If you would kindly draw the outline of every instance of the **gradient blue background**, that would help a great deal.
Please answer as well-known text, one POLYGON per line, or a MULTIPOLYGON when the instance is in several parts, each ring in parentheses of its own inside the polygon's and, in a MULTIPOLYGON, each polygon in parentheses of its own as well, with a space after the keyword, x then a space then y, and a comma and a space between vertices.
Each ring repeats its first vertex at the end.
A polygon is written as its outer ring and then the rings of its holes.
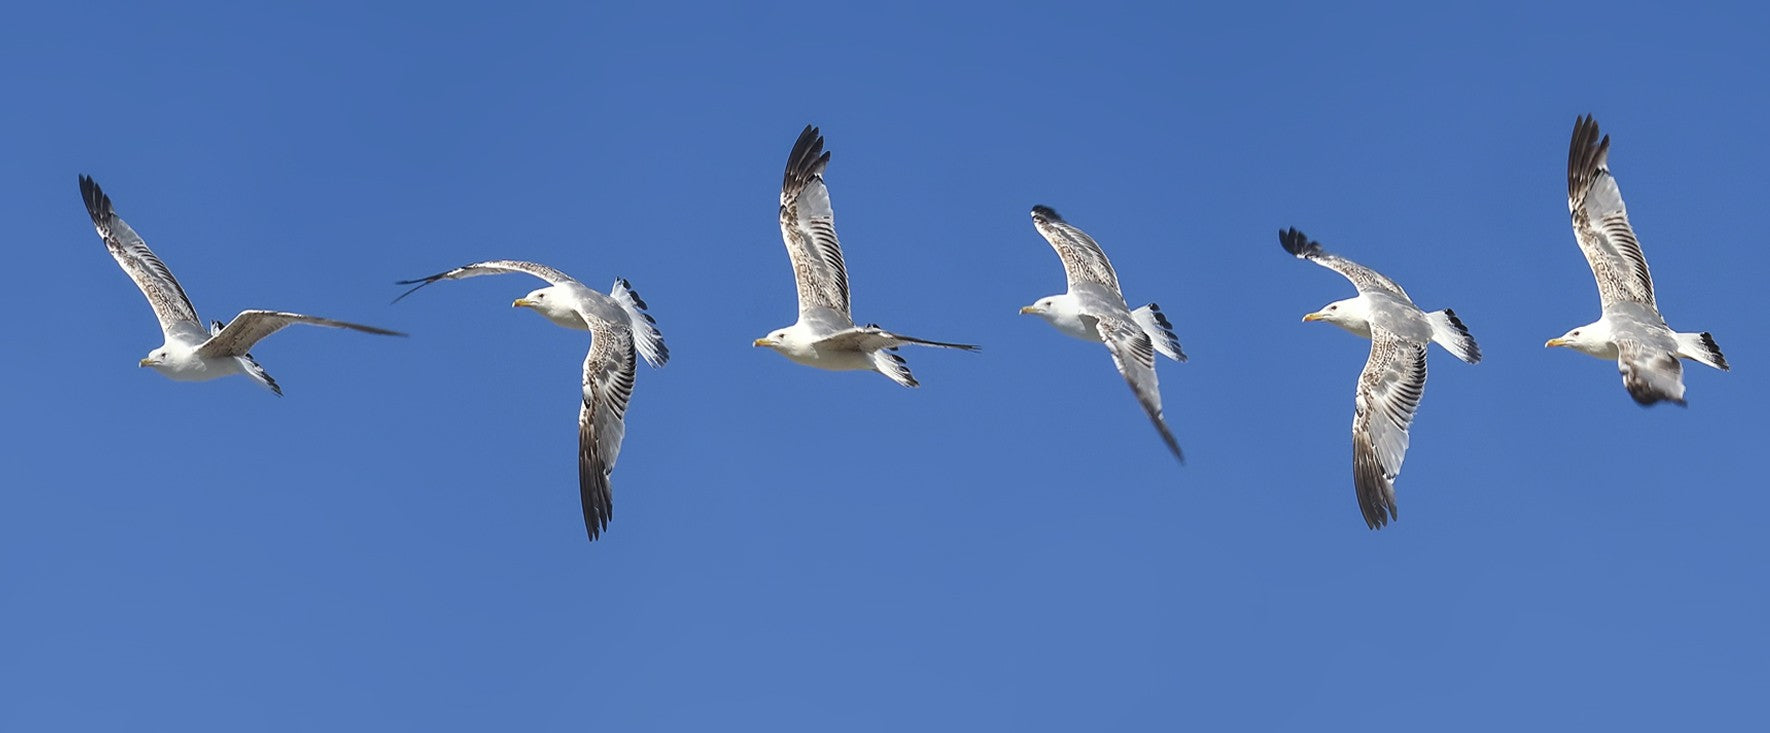
POLYGON ((105 2, 15 6, 0 29, 0 224, 12 263, 3 305, 13 318, 0 368, 6 474, 0 500, 0 728, 10 731, 599 730, 1743 729, 1762 724, 1770 670, 1763 464, 1766 381, 1764 185, 1768 11, 1761 6, 1666 12, 1624 5, 1141 9, 1116 3, 902 4, 415 5, 196 3, 175 11, 105 2), (1353 291, 1336 275, 1286 257, 1273 232, 1291 225, 1402 282, 1423 306, 1461 312, 1488 356, 1473 368, 1436 349, 1392 528, 1366 531, 1351 491, 1348 421, 1367 343, 1299 316, 1353 291), (1688 372, 1690 407, 1637 408, 1609 364, 1541 344, 1598 316, 1595 289, 1566 222, 1563 168, 1572 121, 1588 111, 1613 135, 1613 161, 1672 326, 1713 332, 1737 370, 1688 372), (485 258, 534 258, 601 287, 623 275, 652 303, 675 360, 638 376, 608 534, 586 544, 575 489, 576 394, 586 339, 508 305, 536 284, 518 276, 439 285, 392 307, 393 282, 485 258), (805 123, 822 125, 858 318, 931 338, 981 342, 984 353, 906 352, 924 387, 797 367, 749 341, 794 320, 793 287, 775 221, 780 168, 805 123), (403 341, 307 328, 278 334, 254 351, 289 394, 279 400, 245 379, 181 385, 134 366, 160 340, 146 305, 94 236, 76 190, 89 172, 182 280, 205 319, 257 306, 293 309, 410 331, 403 341), (1069 340, 1016 308, 1063 289, 1059 263, 1026 217, 1032 203, 1050 204, 1104 243, 1134 303, 1161 302, 1194 361, 1159 366, 1169 416, 1191 462, 1174 465, 1100 348, 1069 340))

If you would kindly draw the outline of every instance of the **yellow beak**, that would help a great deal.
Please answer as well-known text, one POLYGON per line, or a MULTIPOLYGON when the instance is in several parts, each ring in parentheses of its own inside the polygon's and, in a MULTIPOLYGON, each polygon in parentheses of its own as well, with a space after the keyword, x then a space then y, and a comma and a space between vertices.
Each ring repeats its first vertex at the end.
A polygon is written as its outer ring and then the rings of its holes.
POLYGON ((771 347, 777 344, 773 340, 766 338, 758 338, 753 342, 753 346, 758 347, 771 347))
POLYGON ((1325 320, 1326 316, 1319 312, 1313 312, 1302 317, 1302 322, 1311 322, 1325 320))
POLYGON ((1561 338, 1555 338, 1549 340, 1545 343, 1545 347, 1554 347, 1567 346, 1570 342, 1561 338))
POLYGON ((519 298, 512 302, 512 307, 536 307, 536 302, 524 298, 519 298))
POLYGON ((144 358, 140 360, 139 365, 141 367, 147 367, 152 366, 155 362, 148 358, 144 358))
POLYGON ((1033 314, 1037 312, 1036 306, 1025 306, 1019 309, 1019 313, 1024 315, 1027 314, 1033 314))

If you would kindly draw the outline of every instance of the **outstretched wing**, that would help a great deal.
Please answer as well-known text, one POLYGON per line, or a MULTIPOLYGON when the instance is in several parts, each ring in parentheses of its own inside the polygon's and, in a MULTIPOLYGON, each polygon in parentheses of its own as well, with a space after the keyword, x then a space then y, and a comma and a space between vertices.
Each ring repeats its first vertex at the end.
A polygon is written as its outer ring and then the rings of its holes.
POLYGON ((594 541, 607 526, 612 516, 612 495, 610 477, 624 437, 624 417, 633 389, 636 369, 635 352, 631 331, 627 326, 586 318, 592 325, 592 342, 584 363, 582 408, 580 412, 579 451, 580 496, 588 539, 594 541))
POLYGON ((169 339, 176 333, 194 340, 200 340, 206 336, 197 314, 185 293, 168 268, 148 247, 140 236, 115 213, 111 200, 89 176, 81 175, 79 181, 83 201, 97 231, 110 253, 147 299, 159 322, 164 335, 169 339))
POLYGON ((1088 283, 1101 285, 1122 296, 1114 268, 1095 240, 1086 233, 1063 220, 1059 214, 1049 207, 1040 205, 1032 207, 1031 216, 1036 229, 1055 250, 1063 265, 1071 290, 1079 283, 1088 283))
POLYGON ((823 148, 824 140, 816 127, 808 125, 796 141, 786 166, 780 200, 779 218, 782 235, 794 269, 801 317, 813 309, 828 309, 839 313, 843 320, 850 319, 850 294, 842 251, 834 228, 831 202, 822 174, 831 156, 823 148))
POLYGON ((457 280, 487 275, 513 273, 525 273, 541 279, 552 285, 576 282, 573 278, 556 269, 532 262, 509 260, 494 260, 470 264, 420 279, 397 281, 398 285, 415 285, 392 301, 396 303, 426 285, 443 280, 457 280))
POLYGON ((1096 327, 1113 358, 1116 366, 1171 452, 1184 463, 1184 457, 1177 441, 1167 426, 1163 417, 1157 376, 1154 363, 1155 349, 1149 336, 1131 320, 1108 316, 1098 318, 1096 327))
POLYGON ((1355 487, 1360 508, 1368 527, 1378 530, 1398 515, 1393 483, 1399 474, 1409 442, 1408 429, 1418 409, 1426 379, 1426 342, 1407 340, 1373 325, 1371 353, 1358 381, 1353 424, 1353 466, 1355 487))
POLYGON ((1339 273, 1351 281, 1360 292, 1387 292, 1411 301, 1403 289, 1394 282, 1376 271, 1327 251, 1317 242, 1310 239, 1295 227, 1279 231, 1279 238, 1285 251, 1301 259, 1310 261, 1339 273))
POLYGON ((1568 205, 1576 239, 1594 275, 1603 307, 1619 302, 1631 302, 1656 307, 1651 276, 1646 260, 1630 224, 1619 189, 1607 166, 1609 136, 1600 137, 1599 126, 1588 114, 1576 122, 1570 145, 1568 172, 1568 205))
POLYGON ((246 356, 253 345, 269 335, 289 325, 304 324, 347 329, 382 335, 406 336, 402 333, 365 325, 293 313, 261 310, 248 310, 242 312, 200 346, 196 352, 200 357, 211 358, 246 356))

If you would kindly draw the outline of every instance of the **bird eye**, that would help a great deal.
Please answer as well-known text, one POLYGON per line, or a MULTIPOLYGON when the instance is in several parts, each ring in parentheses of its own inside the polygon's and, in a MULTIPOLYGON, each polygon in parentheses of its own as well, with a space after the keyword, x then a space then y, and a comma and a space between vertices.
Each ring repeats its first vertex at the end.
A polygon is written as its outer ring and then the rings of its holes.
POLYGON ((1579 335, 1579 331, 1575 331, 1571 332, 1570 336, 1577 336, 1579 335))
POLYGON ((1337 310, 1337 305, 1330 305, 1328 309, 1331 310, 1337 310))

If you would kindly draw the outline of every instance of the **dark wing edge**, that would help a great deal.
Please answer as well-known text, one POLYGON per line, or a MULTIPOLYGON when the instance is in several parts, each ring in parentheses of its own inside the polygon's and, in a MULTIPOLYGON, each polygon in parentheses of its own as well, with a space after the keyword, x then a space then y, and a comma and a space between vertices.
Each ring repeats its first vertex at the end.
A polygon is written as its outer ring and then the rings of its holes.
POLYGON ((196 349, 198 355, 207 358, 233 357, 244 356, 256 343, 290 325, 303 324, 350 330, 373 334, 406 337, 405 333, 367 325, 294 313, 263 310, 244 310, 196 349))
POLYGON ((824 147, 824 139, 817 127, 808 124, 794 143, 785 168, 780 200, 779 217, 784 240, 793 265, 801 312, 814 307, 832 308, 847 314, 851 312, 851 298, 844 256, 833 223, 833 206, 829 203, 828 187, 821 179, 832 155, 824 147), (822 190, 808 199, 804 196, 814 183, 822 190), (828 210, 815 213, 808 211, 814 204, 828 210))
POLYGON ((473 263, 422 278, 396 281, 395 285, 414 285, 391 301, 395 304, 423 287, 442 280, 457 280, 486 275, 513 273, 529 274, 553 285, 577 281, 561 271, 538 263, 516 260, 493 260, 473 263))
POLYGON ((165 331, 174 320, 187 321, 200 333, 202 326, 195 309, 181 285, 165 263, 156 256, 142 238, 115 213, 111 199, 90 176, 81 173, 78 178, 84 205, 97 231, 109 251, 148 300, 165 331))
POLYGON ((1162 410, 1158 379, 1155 370, 1155 350, 1153 342, 1136 324, 1101 320, 1098 327, 1117 368, 1167 447, 1180 463, 1186 463, 1183 451, 1165 421, 1162 410))
POLYGON ((1380 529, 1398 517, 1394 483, 1400 472, 1407 448, 1408 430, 1422 400, 1427 371, 1427 343, 1402 340, 1381 332, 1374 332, 1371 354, 1359 378, 1352 435, 1354 484, 1361 512, 1370 530, 1380 529), (1399 444, 1392 466, 1384 462, 1380 443, 1385 431, 1399 432, 1399 444), (1404 379, 1390 383, 1385 380, 1386 375, 1398 371, 1404 379))
POLYGON ((1065 271, 1066 278, 1072 287, 1077 283, 1095 283, 1106 286, 1122 297, 1122 291, 1115 269, 1099 244, 1092 236, 1065 220, 1050 206, 1034 205, 1030 212, 1036 230, 1056 252, 1065 271))
POLYGON ((587 535, 590 541, 595 541, 606 528, 612 517, 612 490, 610 479, 624 436, 624 417, 633 389, 636 371, 636 350, 629 332, 619 328, 595 330, 584 365, 583 396, 580 413, 579 436, 579 475, 580 497, 587 535))

